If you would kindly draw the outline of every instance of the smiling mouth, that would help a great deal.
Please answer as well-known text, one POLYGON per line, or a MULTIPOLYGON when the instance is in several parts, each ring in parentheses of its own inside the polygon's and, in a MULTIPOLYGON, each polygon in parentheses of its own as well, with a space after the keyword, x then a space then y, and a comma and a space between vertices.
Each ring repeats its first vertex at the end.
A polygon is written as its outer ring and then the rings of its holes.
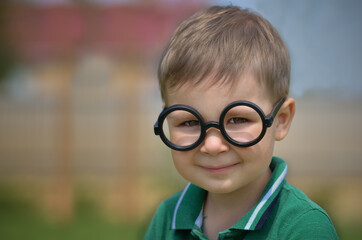
POLYGON ((227 172, 234 168, 236 166, 240 164, 238 163, 230 165, 227 166, 217 167, 207 167, 203 166, 202 168, 208 172, 214 174, 222 174, 227 172))

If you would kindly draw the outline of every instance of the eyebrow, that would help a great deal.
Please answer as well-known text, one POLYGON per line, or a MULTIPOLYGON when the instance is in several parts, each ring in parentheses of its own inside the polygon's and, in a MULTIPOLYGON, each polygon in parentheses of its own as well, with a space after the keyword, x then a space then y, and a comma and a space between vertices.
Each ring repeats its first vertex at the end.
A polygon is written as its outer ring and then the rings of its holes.
POLYGON ((184 117, 194 116, 195 115, 187 111, 178 112, 176 111, 178 110, 174 111, 168 114, 168 117, 171 119, 173 119, 180 115, 184 117))
POLYGON ((242 112, 242 113, 249 114, 254 112, 256 111, 252 108, 248 106, 245 106, 243 105, 244 108, 240 109, 241 108, 237 108, 241 106, 237 106, 230 109, 228 111, 229 114, 234 114, 242 112))

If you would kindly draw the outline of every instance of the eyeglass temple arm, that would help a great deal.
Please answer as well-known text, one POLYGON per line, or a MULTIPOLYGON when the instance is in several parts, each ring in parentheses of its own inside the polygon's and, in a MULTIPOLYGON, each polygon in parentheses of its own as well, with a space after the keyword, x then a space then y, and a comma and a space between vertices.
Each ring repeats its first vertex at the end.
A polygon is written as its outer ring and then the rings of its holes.
POLYGON ((157 120, 154 125, 154 134, 156 135, 160 135, 160 130, 158 122, 158 120, 157 120))
POLYGON ((274 119, 281 107, 287 98, 288 97, 283 97, 283 98, 279 100, 272 110, 270 114, 266 117, 266 126, 268 127, 272 126, 274 119))
POLYGON ((159 132, 158 119, 154 125, 154 133, 155 135, 159 135, 159 132))
MULTIPOLYGON (((154 134, 156 135, 160 135, 160 130, 158 122, 158 118, 154 125, 154 134)), ((166 107, 167 106, 164 106, 161 112, 161 113, 165 111, 166 107)))

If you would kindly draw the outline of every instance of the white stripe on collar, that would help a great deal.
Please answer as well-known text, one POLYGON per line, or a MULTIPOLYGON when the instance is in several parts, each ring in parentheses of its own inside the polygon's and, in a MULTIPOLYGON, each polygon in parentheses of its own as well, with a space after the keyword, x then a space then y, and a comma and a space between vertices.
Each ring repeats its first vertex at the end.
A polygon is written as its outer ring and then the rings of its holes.
POLYGON ((190 182, 189 182, 183 191, 180 197, 181 198, 179 198, 174 211, 172 223, 172 229, 176 229, 176 218, 177 212, 182 200, 183 199, 185 194, 187 190, 191 184, 190 182))
POLYGON ((201 227, 204 222, 204 217, 205 219, 204 214, 204 207, 202 207, 199 215, 196 219, 195 223, 196 227, 197 225, 200 229, 201 227))
POLYGON ((287 172, 287 167, 285 164, 285 168, 281 174, 263 198, 258 204, 256 207, 244 229, 247 230, 249 230, 255 219, 257 215, 261 209, 271 196, 276 190, 280 185, 284 179, 287 172))
POLYGON ((199 227, 200 229, 203 224, 204 216, 203 212, 203 208, 202 207, 200 213, 195 222, 195 225, 199 227))

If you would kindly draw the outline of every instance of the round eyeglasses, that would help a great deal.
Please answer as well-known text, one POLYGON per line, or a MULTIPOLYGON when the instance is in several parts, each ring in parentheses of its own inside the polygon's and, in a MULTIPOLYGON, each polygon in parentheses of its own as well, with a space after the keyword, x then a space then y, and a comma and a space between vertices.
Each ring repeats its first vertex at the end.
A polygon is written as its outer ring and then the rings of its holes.
POLYGON ((187 151, 195 148, 201 144, 205 137, 208 129, 212 127, 220 130, 221 133, 228 142, 239 147, 249 147, 259 142, 264 136, 268 127, 272 126, 275 117, 287 97, 284 97, 276 103, 270 114, 265 115, 260 107, 253 103, 248 101, 236 101, 231 103, 225 107, 221 114, 218 122, 213 121, 205 122, 199 112, 190 106, 184 105, 174 105, 169 107, 165 107, 160 114, 154 126, 154 130, 155 134, 160 136, 163 142, 172 149, 180 151, 187 151))

